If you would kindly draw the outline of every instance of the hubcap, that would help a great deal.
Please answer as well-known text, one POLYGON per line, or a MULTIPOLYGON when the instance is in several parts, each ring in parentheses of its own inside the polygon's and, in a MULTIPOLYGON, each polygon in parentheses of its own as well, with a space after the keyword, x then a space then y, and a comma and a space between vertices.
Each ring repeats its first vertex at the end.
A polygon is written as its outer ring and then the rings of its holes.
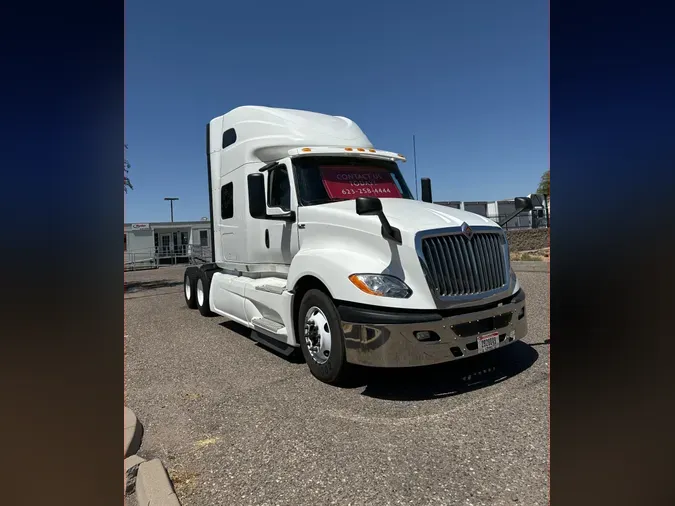
POLYGON ((328 320, 324 313, 317 307, 311 307, 306 314, 304 329, 305 335, 305 339, 310 356, 319 364, 325 363, 329 359, 331 348, 331 334, 328 320))
POLYGON ((204 301, 204 295, 203 284, 201 279, 198 279, 197 284, 197 296, 198 304, 203 307, 204 301))
POLYGON ((188 299, 188 301, 191 297, 191 289, 190 282, 189 278, 186 278, 185 281, 184 286, 186 299, 188 299))

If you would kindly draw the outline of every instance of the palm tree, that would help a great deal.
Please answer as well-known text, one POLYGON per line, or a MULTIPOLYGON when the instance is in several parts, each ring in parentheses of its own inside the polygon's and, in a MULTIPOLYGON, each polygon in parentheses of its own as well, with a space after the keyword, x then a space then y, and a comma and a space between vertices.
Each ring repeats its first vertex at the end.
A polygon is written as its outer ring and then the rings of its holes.
POLYGON ((542 176, 536 193, 545 195, 550 196, 550 169, 547 169, 542 176))

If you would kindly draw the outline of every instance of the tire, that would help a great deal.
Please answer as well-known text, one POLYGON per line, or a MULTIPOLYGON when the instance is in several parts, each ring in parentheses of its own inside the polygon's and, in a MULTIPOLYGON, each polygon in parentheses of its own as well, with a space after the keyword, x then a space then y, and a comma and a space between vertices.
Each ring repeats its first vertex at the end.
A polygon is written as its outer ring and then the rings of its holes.
POLYGON ((196 284, 197 273, 195 269, 191 268, 187 268, 185 272, 184 277, 184 296, 186 304, 189 309, 197 309, 196 284))
POLYGON ((352 367, 346 362, 345 341, 338 312, 331 298, 322 291, 315 289, 310 289, 303 297, 299 307, 296 326, 298 339, 305 360, 313 376, 322 382, 333 385, 341 385, 346 383, 352 371, 352 367), (314 326, 306 333, 308 321, 314 326), (311 352, 308 340, 313 344, 311 352), (327 351, 326 344, 330 345, 327 351))
POLYGON ((211 278, 201 269, 198 272, 196 279, 196 297, 197 307, 201 315, 206 317, 215 315, 210 309, 210 302, 209 295, 211 278))

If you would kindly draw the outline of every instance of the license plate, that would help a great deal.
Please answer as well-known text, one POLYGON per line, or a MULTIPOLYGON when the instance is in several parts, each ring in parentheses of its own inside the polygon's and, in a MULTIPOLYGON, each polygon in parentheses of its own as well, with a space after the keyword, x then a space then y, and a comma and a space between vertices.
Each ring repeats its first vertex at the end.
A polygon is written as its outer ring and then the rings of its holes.
POLYGON ((492 333, 486 334, 478 337, 477 341, 478 347, 478 353, 482 353, 498 348, 499 344, 499 332, 494 332, 492 333))

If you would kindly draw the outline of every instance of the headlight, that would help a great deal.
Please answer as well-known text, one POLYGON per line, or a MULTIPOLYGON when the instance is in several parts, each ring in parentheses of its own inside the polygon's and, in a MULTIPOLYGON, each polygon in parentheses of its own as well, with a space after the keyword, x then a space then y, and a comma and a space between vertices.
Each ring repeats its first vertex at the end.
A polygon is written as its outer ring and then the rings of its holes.
POLYGON ((398 298, 407 298, 412 294, 412 290, 402 281, 395 277, 381 274, 353 274, 349 276, 350 281, 359 289, 368 294, 378 296, 398 298))
POLYGON ((515 282, 514 287, 512 291, 512 293, 516 293, 520 290, 520 286, 519 281, 512 267, 510 272, 512 280, 513 279, 515 279, 515 282))

